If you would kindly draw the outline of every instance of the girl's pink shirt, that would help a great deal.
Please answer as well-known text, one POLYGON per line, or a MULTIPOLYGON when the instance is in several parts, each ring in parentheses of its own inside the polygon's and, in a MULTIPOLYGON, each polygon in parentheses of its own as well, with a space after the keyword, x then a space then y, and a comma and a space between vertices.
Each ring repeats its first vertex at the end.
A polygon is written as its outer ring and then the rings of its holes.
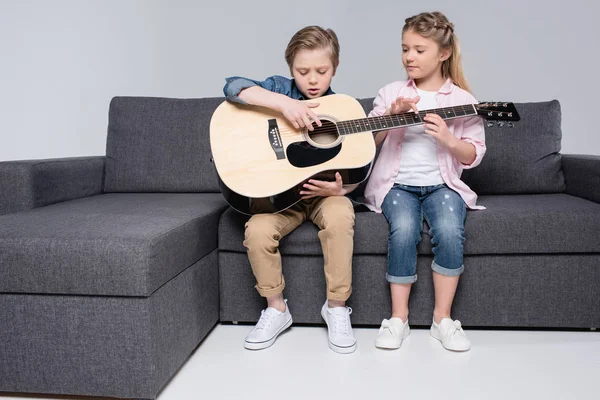
MULTIPOLYGON (((439 145, 437 147, 437 157, 442 178, 448 187, 456 191, 462 198, 469 209, 484 209, 485 207, 476 204, 477 196, 460 178, 463 169, 469 169, 479 165, 486 151, 485 140, 485 134, 483 122, 480 117, 467 117, 446 121, 450 132, 456 137, 463 141, 474 144, 476 152, 476 157, 472 164, 466 165, 461 163, 451 154, 449 150, 439 145)), ((365 203, 373 211, 381 214, 381 205, 385 197, 393 185, 399 170, 402 150, 402 144, 406 128, 397 128, 388 131, 380 152, 365 189, 365 203)), ((368 117, 381 116, 396 98, 400 96, 412 98, 417 96, 416 87, 413 80, 392 82, 380 89, 374 101, 374 107, 368 117)), ((449 78, 436 94, 436 101, 439 108, 469 104, 478 104, 477 100, 468 92, 456 86, 449 78)))

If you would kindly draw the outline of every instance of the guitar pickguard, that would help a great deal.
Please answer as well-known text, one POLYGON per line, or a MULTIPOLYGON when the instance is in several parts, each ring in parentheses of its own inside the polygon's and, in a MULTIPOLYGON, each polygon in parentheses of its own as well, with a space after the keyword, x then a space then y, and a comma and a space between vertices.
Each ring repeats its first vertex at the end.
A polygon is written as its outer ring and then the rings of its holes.
POLYGON ((315 147, 306 142, 297 142, 289 145, 286 150, 287 158, 290 164, 299 168, 303 168, 321 164, 330 160, 337 156, 340 152, 342 148, 342 143, 333 147, 325 149, 315 147))

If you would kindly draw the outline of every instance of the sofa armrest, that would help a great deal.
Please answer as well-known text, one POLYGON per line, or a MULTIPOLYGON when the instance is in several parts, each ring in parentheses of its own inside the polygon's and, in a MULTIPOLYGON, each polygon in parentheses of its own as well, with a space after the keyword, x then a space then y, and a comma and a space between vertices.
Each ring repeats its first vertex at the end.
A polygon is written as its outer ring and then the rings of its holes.
POLYGON ((584 155, 562 154, 562 169, 564 174, 566 186, 566 193, 587 199, 600 204, 600 156, 592 155, 584 155))
POLYGON ((103 189, 105 159, 104 155, 95 157, 86 157, 34 160, 12 161, 0 162, 0 215, 26 210, 51 204, 102 193, 103 189))

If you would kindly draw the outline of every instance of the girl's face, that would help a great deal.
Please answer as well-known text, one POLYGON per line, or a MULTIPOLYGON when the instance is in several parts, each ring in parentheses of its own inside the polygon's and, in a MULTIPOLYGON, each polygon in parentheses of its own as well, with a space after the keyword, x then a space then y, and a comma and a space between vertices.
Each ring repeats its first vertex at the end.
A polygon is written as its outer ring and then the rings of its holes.
POLYGON ((331 55, 331 51, 327 48, 320 48, 311 50, 305 49, 298 51, 294 58, 292 68, 292 74, 298 88, 304 95, 308 99, 318 98, 324 95, 330 86, 332 78, 335 74, 335 69, 332 62, 331 55))
POLYGON ((408 77, 416 81, 423 80, 428 80, 432 78, 442 78, 441 68, 443 61, 449 58, 451 53, 449 49, 441 50, 438 45, 434 40, 424 37, 411 30, 407 30, 402 37, 402 61, 408 75, 408 77))

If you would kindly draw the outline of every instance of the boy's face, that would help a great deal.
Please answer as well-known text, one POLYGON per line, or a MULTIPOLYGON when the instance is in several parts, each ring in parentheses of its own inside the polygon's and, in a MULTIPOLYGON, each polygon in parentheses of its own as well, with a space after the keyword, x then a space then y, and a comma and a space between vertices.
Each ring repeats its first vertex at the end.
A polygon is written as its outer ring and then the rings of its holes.
POLYGON ((331 59, 331 51, 327 48, 319 48, 310 50, 306 49, 298 51, 295 56, 292 67, 292 75, 299 90, 306 98, 311 99, 323 96, 327 91, 335 74, 335 68, 331 59))

